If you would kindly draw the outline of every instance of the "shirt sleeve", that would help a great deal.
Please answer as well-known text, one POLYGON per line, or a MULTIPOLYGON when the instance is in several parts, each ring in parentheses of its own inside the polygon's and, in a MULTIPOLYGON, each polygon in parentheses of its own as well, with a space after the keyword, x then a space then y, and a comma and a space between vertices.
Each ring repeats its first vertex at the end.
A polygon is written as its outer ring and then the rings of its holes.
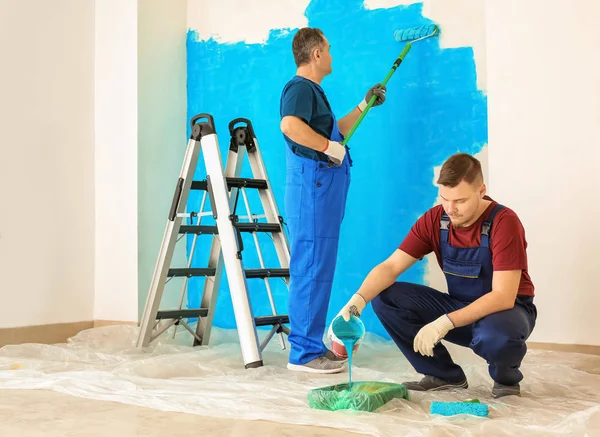
POLYGON ((432 232, 432 210, 429 210, 419 218, 411 228, 409 232, 398 248, 409 255, 420 260, 433 251, 432 232))
POLYGON ((491 241, 492 262, 494 271, 509 270, 522 270, 527 269, 527 257, 526 252, 527 244, 524 229, 517 215, 512 210, 507 210, 503 215, 499 213, 492 226, 491 241))
POLYGON ((310 123, 312 117, 314 105, 314 92, 309 84, 302 82, 296 82, 289 87, 284 94, 282 100, 281 113, 281 117, 290 116, 295 116, 303 119, 305 122, 310 123))

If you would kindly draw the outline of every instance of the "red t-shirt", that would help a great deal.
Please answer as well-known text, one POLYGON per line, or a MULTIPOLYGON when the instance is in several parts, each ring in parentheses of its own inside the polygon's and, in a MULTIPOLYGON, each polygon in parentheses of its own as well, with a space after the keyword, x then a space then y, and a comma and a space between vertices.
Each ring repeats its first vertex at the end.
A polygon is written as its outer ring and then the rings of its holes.
MULTIPOLYGON (((507 270, 522 270, 518 295, 534 296, 534 286, 528 273, 527 256, 526 252, 527 244, 524 229, 516 213, 507 207, 503 207, 495 216, 491 227, 490 246, 494 271, 507 270)), ((429 210, 417 220, 399 248, 414 258, 421 259, 426 255, 433 251, 441 268, 442 264, 440 249, 440 220, 443 213, 443 208, 440 204, 429 210)), ((475 247, 480 245, 482 222, 486 220, 497 203, 485 195, 485 200, 492 200, 492 202, 476 222, 472 226, 461 228, 454 228, 449 225, 448 243, 455 247, 475 247)))

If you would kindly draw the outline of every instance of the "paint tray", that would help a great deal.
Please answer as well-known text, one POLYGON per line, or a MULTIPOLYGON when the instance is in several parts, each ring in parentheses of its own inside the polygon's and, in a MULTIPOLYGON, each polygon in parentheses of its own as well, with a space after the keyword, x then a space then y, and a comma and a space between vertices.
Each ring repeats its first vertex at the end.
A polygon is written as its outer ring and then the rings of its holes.
POLYGON ((372 412, 376 410, 394 398, 404 399, 409 400, 408 389, 402 384, 380 382, 367 381, 363 382, 353 382, 351 391, 348 390, 350 384, 346 383, 309 390, 308 396, 308 403, 310 407, 315 409, 332 411, 339 410, 354 410, 372 412))

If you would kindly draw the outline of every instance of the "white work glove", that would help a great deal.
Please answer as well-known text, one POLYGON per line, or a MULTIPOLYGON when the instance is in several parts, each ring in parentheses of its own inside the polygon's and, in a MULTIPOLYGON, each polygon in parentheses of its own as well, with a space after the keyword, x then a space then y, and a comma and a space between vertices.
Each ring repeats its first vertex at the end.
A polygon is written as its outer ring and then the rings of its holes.
POLYGON ((421 328, 414 339, 414 351, 420 353, 425 356, 433 357, 433 350, 436 344, 447 335, 450 330, 454 329, 454 325, 446 314, 421 328))
POLYGON ((384 103, 386 99, 385 93, 386 91, 386 87, 382 87, 380 83, 378 83, 371 88, 370 88, 365 97, 364 100, 359 103, 358 107, 362 113, 368 104, 373 95, 378 96, 372 106, 378 106, 384 103))
MULTIPOLYGON (((366 305, 366 302, 363 297, 359 294, 355 293, 350 299, 347 303, 336 316, 335 318, 341 315, 347 323, 350 319, 350 316, 353 315, 359 318, 366 305)), ((328 331, 328 336, 331 340, 333 336, 332 325, 334 324, 330 324, 328 331)))
POLYGON ((350 299, 347 303, 338 314, 336 317, 342 315, 345 321, 350 321, 350 315, 353 315, 359 318, 366 305, 365 299, 359 294, 355 293, 350 299))
POLYGON ((340 166, 343 161, 346 154, 346 149, 341 143, 329 140, 328 139, 328 144, 326 148, 322 152, 329 156, 331 160, 335 166, 340 166))

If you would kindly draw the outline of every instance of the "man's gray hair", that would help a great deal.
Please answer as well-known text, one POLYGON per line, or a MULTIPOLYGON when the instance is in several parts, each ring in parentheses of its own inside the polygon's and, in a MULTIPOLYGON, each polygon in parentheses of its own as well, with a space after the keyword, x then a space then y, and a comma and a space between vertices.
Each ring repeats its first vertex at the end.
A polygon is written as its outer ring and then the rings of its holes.
POLYGON ((306 27, 307 28, 301 28, 295 35, 292 44, 292 49, 296 65, 299 67, 310 62, 311 56, 314 49, 322 46, 325 40, 323 32, 319 29, 306 27))

